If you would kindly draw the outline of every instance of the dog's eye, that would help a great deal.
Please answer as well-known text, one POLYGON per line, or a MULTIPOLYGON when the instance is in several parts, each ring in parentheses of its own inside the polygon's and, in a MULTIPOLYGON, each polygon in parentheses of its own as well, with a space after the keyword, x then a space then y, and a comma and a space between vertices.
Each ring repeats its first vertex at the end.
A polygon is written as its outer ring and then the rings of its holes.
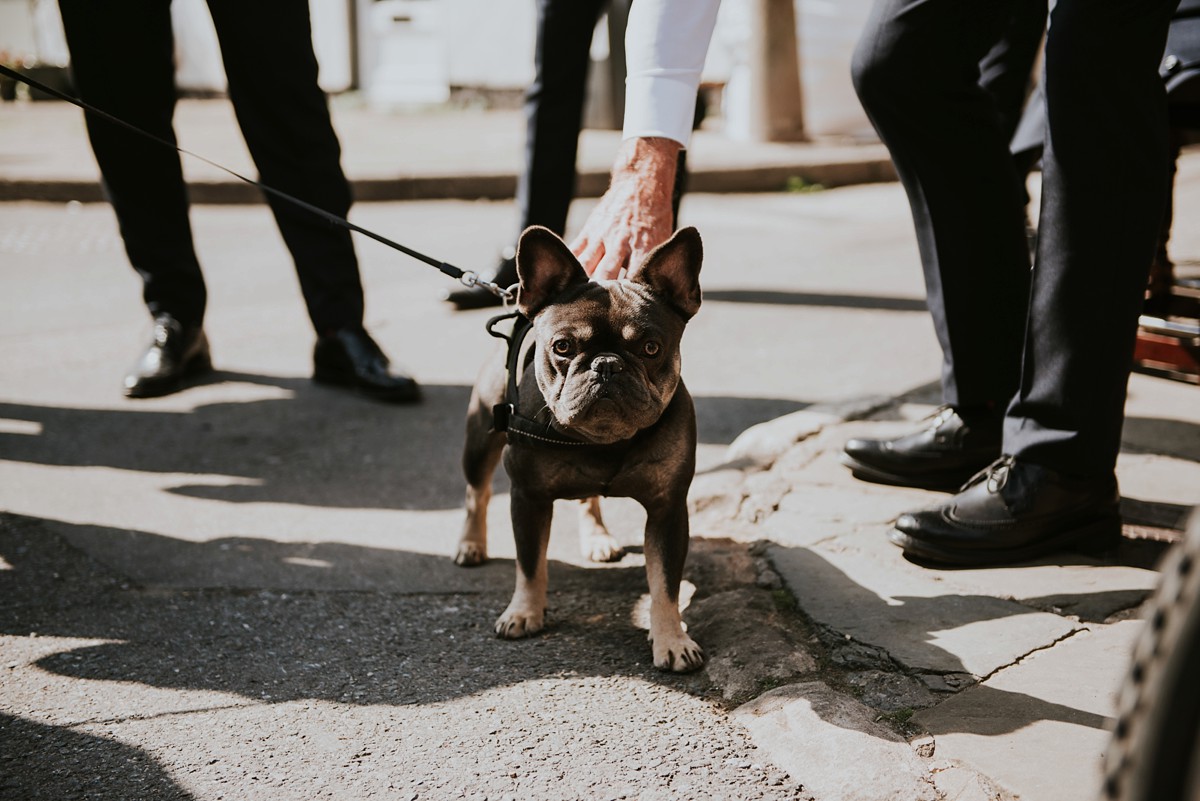
POLYGON ((552 347, 554 353, 560 356, 569 356, 573 349, 571 341, 567 339, 558 339, 553 342, 552 347))
POLYGON ((643 352, 645 356, 652 358, 657 356, 661 350, 661 346, 657 341, 649 340, 643 346, 643 352))

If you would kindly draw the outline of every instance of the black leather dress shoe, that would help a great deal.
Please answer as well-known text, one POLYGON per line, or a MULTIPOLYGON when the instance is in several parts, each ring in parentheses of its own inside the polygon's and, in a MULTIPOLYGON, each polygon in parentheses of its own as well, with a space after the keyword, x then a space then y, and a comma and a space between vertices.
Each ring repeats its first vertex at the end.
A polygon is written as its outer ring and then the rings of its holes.
POLYGON ((993 415, 964 418, 951 406, 941 408, 923 429, 915 433, 891 440, 851 439, 845 444, 841 462, 850 468, 854 476, 867 481, 928 489, 954 491, 1001 454, 1001 417, 993 415))
MULTIPOLYGON (((465 310, 491 307, 501 305, 501 298, 480 286, 468 287, 463 286, 447 292, 444 298, 459 310, 465 310)), ((506 251, 495 271, 480 277, 506 289, 518 281, 515 263, 515 254, 511 249, 506 251)))
POLYGON ((901 515, 888 538, 916 560, 952 565, 977 566, 1023 561, 1043 554, 1075 547, 1106 549, 1120 542, 1121 524, 1118 510, 1119 494, 1115 477, 1093 480, 1071 479, 1043 467, 1004 456, 976 476, 961 492, 930 509, 901 515))
POLYGON ((130 398, 147 398, 167 395, 182 389, 186 379, 211 371, 212 367, 208 341, 200 326, 184 326, 172 316, 164 313, 157 316, 154 321, 153 341, 132 370, 124 377, 124 394, 130 398))
POLYGON ((314 380, 320 383, 351 388, 375 399, 397 403, 417 401, 420 397, 419 386, 415 380, 405 375, 392 373, 389 369, 389 360, 372 338, 362 329, 344 329, 319 337, 314 348, 314 380))

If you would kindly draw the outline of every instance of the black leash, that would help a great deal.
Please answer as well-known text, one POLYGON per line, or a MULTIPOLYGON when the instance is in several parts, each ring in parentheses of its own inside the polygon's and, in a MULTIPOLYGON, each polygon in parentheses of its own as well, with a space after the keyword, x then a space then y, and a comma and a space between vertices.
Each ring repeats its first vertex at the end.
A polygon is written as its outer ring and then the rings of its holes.
POLYGON ((465 270, 423 254, 282 191, 240 174, 199 154, 194 153, 79 99, 71 96, 1 64, 0 73, 56 98, 68 102, 85 111, 178 152, 197 159, 259 189, 265 193, 301 208, 335 225, 363 235, 436 268, 444 274, 459 281, 468 287, 479 286, 508 302, 513 298, 512 293, 506 288, 480 278, 477 272, 465 270))

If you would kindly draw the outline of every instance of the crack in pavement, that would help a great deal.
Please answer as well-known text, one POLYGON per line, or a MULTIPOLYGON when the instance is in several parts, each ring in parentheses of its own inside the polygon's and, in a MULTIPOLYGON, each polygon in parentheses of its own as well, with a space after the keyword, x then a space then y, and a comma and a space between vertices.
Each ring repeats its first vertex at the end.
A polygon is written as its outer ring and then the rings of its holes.
POLYGON ((1021 655, 1011 662, 998 667, 979 679, 979 685, 984 683, 1003 671, 1021 664, 1024 660, 1036 653, 1049 650, 1083 632, 1089 632, 1093 630, 1086 626, 1080 626, 1046 644, 1036 647, 1021 655))

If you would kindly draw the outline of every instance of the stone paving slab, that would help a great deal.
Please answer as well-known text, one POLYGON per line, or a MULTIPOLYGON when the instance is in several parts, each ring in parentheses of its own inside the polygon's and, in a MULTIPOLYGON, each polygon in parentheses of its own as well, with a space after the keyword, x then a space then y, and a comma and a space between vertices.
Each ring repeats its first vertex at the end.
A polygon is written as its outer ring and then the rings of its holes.
POLYGON ((794 487, 782 500, 779 506, 779 512, 805 515, 817 520, 835 523, 848 523, 856 527, 869 526, 882 526, 895 520, 898 515, 913 508, 915 498, 921 498, 921 507, 933 501, 927 494, 918 495, 913 492, 864 492, 861 487, 843 482, 839 485, 827 485, 807 484, 794 487))
POLYGON ((818 798, 841 801, 938 801, 939 796, 927 776, 928 769, 906 741, 879 723, 875 711, 819 682, 805 682, 773 690, 738 708, 734 715, 750 732, 775 762, 792 774, 805 776, 805 788, 818 798))
POLYGON ((1115 693, 1126 672, 1133 642, 1141 628, 1141 622, 1130 621, 1083 629, 1052 648, 1033 654, 1014 666, 932 708, 917 713, 916 720, 934 735, 937 758, 964 762, 1020 796, 1022 801, 1093 801, 1099 796, 1101 755, 1108 743, 1115 693))
POLYGON ((807 616, 857 641, 884 648, 892 657, 909 668, 936 673, 963 672, 982 677, 1074 631, 1075 625, 1061 617, 984 594, 964 592, 944 584, 886 550, 869 546, 878 536, 859 537, 863 544, 850 545, 841 541, 808 549, 774 547, 769 556, 807 616))
MULTIPOLYGON (((924 401, 895 404, 872 413, 872 419, 829 424, 775 459, 768 473, 784 479, 789 487, 761 528, 771 561, 807 617, 826 628, 829 638, 848 637, 868 649, 859 654, 866 662, 894 659, 894 673, 860 669, 846 677, 879 710, 878 692, 904 698, 918 711, 911 723, 934 734, 928 745, 920 739, 912 745, 931 757, 924 765, 939 797, 969 801, 1092 800, 1099 785, 1098 754, 1107 742, 1112 691, 1127 671, 1130 643, 1142 624, 1132 618, 1159 578, 1154 568, 1166 544, 1149 540, 1126 541, 1117 550, 1100 554, 1057 554, 1026 564, 986 569, 934 570, 906 561, 884 535, 897 513, 936 502, 943 494, 858 482, 838 461, 841 445, 852 436, 888 436, 907 430, 933 407, 924 401), (914 671, 932 693, 923 695, 904 684, 914 671)), ((1179 403, 1177 386, 1135 375, 1131 381, 1133 421, 1119 465, 1129 511, 1172 524, 1199 497, 1189 477, 1198 462, 1189 436, 1200 427, 1200 407, 1179 403), (1154 441, 1165 431, 1179 432, 1171 443, 1154 441)), ((812 737, 840 735, 836 727, 814 715, 812 737)), ((930 388, 917 387, 912 397, 927 398, 930 388)), ((853 646, 846 645, 845 658, 858 659, 853 646)))

